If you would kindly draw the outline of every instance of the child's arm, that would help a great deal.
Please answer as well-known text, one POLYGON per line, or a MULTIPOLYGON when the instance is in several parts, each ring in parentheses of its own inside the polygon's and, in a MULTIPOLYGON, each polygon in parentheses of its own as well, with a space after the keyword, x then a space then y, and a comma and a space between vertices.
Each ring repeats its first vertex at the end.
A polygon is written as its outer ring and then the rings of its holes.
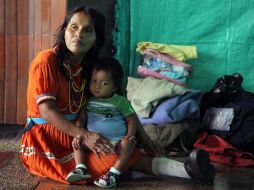
POLYGON ((79 127, 84 128, 86 128, 86 124, 87 118, 86 111, 84 110, 82 110, 79 116, 80 120, 79 121, 79 127))
MULTIPOLYGON (((79 115, 79 119, 76 121, 76 125, 80 128, 85 128, 86 126, 85 127, 86 121, 86 113, 83 109, 79 115)), ((81 149, 82 139, 81 140, 81 135, 79 135, 75 137, 74 138, 72 142, 72 147, 77 150, 80 149, 81 149)))
POLYGON ((138 123, 137 122, 137 117, 135 113, 133 114, 132 114, 129 116, 125 117, 127 128, 127 133, 126 137, 130 140, 136 139, 135 138, 136 132, 138 123))

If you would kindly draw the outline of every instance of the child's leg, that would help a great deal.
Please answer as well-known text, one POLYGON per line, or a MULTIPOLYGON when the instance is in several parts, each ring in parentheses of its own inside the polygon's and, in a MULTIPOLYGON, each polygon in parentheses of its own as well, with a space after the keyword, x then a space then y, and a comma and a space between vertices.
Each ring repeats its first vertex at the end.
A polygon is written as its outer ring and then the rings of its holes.
POLYGON ((74 159, 76 164, 76 166, 80 164, 82 165, 83 164, 84 166, 85 160, 85 153, 83 149, 79 149, 79 150, 74 149, 73 151, 74 155, 74 159))
POLYGON ((128 161, 130 158, 133 152, 133 141, 131 141, 127 139, 122 139, 119 144, 117 148, 117 153, 119 154, 119 158, 116 162, 113 167, 118 170, 122 172, 123 171, 125 170, 127 165, 128 161))
POLYGON ((113 167, 111 167, 108 173, 102 176, 97 180, 94 181, 94 184, 101 187, 108 188, 113 187, 117 185, 117 180, 119 175, 125 170, 129 159, 133 152, 134 142, 127 139, 122 139, 117 148, 117 153, 118 153, 120 157, 119 158, 116 162, 113 167))
POLYGON ((82 149, 76 150, 78 149, 74 149, 74 158, 76 165, 75 169, 67 175, 67 176, 66 180, 70 183, 76 182, 84 180, 91 178, 91 176, 92 175, 88 174, 86 165, 84 164, 85 162, 85 151, 82 149))

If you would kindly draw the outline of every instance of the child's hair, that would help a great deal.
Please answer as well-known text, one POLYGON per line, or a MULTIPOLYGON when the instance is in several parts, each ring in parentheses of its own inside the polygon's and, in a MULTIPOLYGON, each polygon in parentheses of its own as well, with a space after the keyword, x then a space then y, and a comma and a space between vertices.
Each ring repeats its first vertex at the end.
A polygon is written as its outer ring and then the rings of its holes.
POLYGON ((123 93, 123 89, 122 89, 124 73, 122 66, 119 62, 119 61, 112 57, 102 57, 100 58, 99 58, 93 63, 92 70, 98 71, 103 70, 101 71, 105 71, 111 74, 111 77, 115 86, 117 90, 116 91, 117 94, 122 95, 123 93))

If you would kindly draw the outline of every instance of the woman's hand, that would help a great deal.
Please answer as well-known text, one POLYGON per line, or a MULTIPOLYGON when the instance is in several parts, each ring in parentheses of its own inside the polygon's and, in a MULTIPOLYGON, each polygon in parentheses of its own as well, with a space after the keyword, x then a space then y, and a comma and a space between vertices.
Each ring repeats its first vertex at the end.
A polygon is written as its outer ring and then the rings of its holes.
POLYGON ((99 159, 100 159, 100 157, 99 153, 101 153, 106 156, 110 153, 115 152, 114 150, 114 146, 110 143, 108 139, 104 137, 99 134, 94 132, 90 132, 86 131, 81 134, 82 138, 82 145, 86 146, 89 149, 94 152, 99 159))

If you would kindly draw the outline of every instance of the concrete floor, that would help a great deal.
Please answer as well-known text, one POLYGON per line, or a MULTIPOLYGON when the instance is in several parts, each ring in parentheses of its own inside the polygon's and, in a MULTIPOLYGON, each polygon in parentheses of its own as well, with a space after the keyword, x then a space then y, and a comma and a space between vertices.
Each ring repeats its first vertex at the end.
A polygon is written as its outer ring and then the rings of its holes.
MULTIPOLYGON (((125 178, 121 180, 120 185, 116 189, 127 189, 136 190, 134 189, 145 190, 155 189, 158 190, 162 189, 177 190, 189 190, 193 189, 198 190, 235 190, 239 189, 244 190, 254 190, 254 168, 244 168, 228 167, 223 165, 215 164, 216 174, 214 185, 207 185, 196 181, 172 177, 168 177, 158 178, 150 176, 141 175, 140 173, 131 173, 135 178, 125 178)), ((7 126, 0 125, 0 190, 82 190, 101 189, 91 184, 86 186, 68 185, 63 184, 32 175, 23 167, 18 157, 19 142, 14 142, 16 132, 20 129, 20 126, 7 126)), ((175 158, 181 161, 182 158, 175 158)))

